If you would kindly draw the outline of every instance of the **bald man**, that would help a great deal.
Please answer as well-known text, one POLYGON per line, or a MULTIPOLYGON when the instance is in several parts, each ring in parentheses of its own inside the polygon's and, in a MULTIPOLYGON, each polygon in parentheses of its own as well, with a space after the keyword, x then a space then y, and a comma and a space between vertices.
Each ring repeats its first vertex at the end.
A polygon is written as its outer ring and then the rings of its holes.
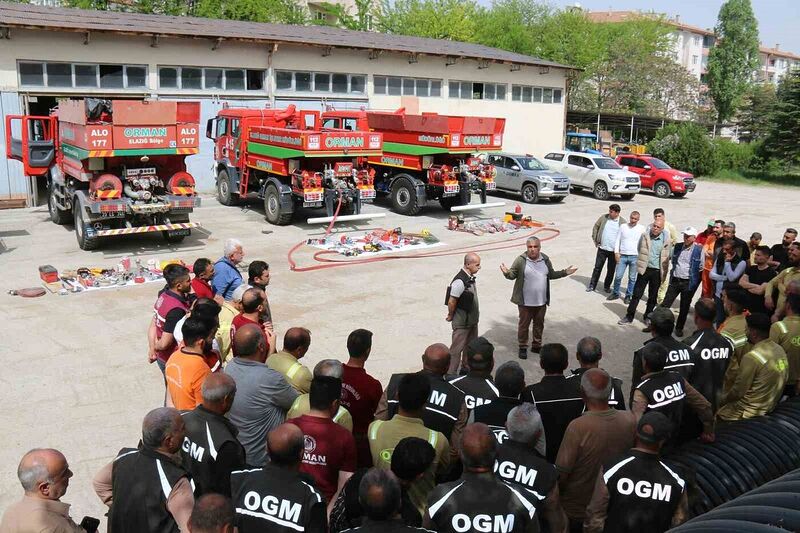
POLYGON ((496 457, 497 441, 489 427, 484 424, 469 424, 464 430, 460 456, 465 469, 460 480, 438 485, 431 493, 428 500, 428 507, 423 522, 424 526, 440 533, 456 533, 466 531, 503 531, 507 533, 521 533, 538 530, 534 521, 535 507, 529 499, 533 496, 502 481, 495 476, 493 470, 496 457))
POLYGON ((242 312, 232 319, 230 331, 231 339, 235 336, 237 329, 247 324, 256 325, 261 329, 267 343, 267 354, 275 353, 275 346, 273 335, 264 325, 261 321, 261 317, 264 312, 266 299, 266 294, 261 288, 248 288, 243 294, 241 302, 242 312))
POLYGON ((50 532, 69 533, 85 533, 84 529, 73 522, 69 514, 69 505, 59 500, 66 493, 72 474, 65 456, 55 449, 33 449, 24 455, 19 464, 17 474, 24 491, 23 498, 7 508, 0 523, 0 530, 4 533, 50 532))
POLYGON ((311 334, 308 329, 301 327, 290 327, 284 335, 282 350, 269 356, 267 363, 269 367, 281 373, 289 384, 301 394, 309 393, 313 373, 308 368, 298 361, 305 356, 309 349, 311 342, 311 334))
POLYGON ((247 465, 260 466, 266 463, 267 459, 264 443, 268 432, 285 421, 287 412, 299 394, 286 381, 282 375, 266 365, 267 355, 266 339, 260 326, 256 324, 245 324, 236 331, 233 340, 233 349, 234 357, 225 368, 224 372, 235 380, 237 389, 235 398, 228 414, 228 420, 239 430, 238 439, 245 448, 247 465))
POLYGON ((199 496, 208 493, 217 493, 230 496, 230 473, 245 467, 245 450, 237 438, 238 430, 225 416, 230 410, 236 395, 236 384, 233 378, 223 373, 215 373, 208 376, 202 386, 202 404, 182 416, 187 430, 181 449, 183 462, 195 483, 195 495, 199 496))
MULTIPOLYGON (((449 440, 452 459, 457 459, 458 447, 463 429, 467 423, 468 412, 465 401, 465 394, 445 379, 451 360, 450 352, 447 346, 441 343, 437 343, 428 346, 422 356, 423 368, 421 372, 429 381, 431 386, 431 393, 422 415, 423 424, 429 429, 443 433, 449 440)), ((379 402, 375 415, 376 420, 390 420, 398 411, 398 392, 399 382, 405 374, 393 374, 379 402)))
POLYGON ((475 253, 469 252, 464 257, 463 267, 453 279, 446 292, 445 304, 448 310, 446 320, 451 323, 453 331, 450 352, 452 356, 448 370, 448 374, 454 374, 459 371, 459 364, 464 374, 467 370, 463 352, 467 344, 478 336, 479 306, 475 276, 481 267, 481 258, 475 253))
POLYGON ((162 407, 150 411, 143 420, 141 445, 137 448, 123 448, 115 459, 99 471, 93 480, 94 490, 103 503, 109 506, 108 519, 108 530, 117 533, 140 533, 144 531, 187 531, 187 525, 194 503, 193 493, 188 474, 176 456, 181 447, 185 434, 185 424, 179 412, 172 408, 162 407))
POLYGON ((229 498, 219 494, 205 494, 197 500, 193 509, 189 524, 189 533, 234 533, 235 529, 234 525, 235 517, 234 510, 229 498))
POLYGON ((239 533, 253 533, 267 531, 274 533, 294 533, 301 530, 307 533, 327 533, 326 502, 322 496, 299 471, 304 449, 304 435, 300 428, 292 424, 281 424, 268 433, 266 441, 270 462, 262 468, 234 471, 231 476, 232 499, 236 514, 236 523, 239 533))

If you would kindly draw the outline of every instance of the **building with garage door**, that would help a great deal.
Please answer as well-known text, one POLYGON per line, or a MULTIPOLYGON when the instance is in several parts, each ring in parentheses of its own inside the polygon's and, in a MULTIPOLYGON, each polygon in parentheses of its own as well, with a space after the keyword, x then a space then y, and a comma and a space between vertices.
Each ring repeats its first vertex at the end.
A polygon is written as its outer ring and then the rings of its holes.
MULTIPOLYGON (((225 104, 253 107, 296 105, 300 108, 322 110, 325 106, 390 110, 405 107, 410 111, 503 117, 507 119, 504 149, 540 155, 562 147, 565 126, 566 90, 571 67, 523 55, 467 43, 346 30, 323 26, 295 26, 57 8, 0 2, 0 112, 5 116, 16 114, 47 114, 59 98, 85 96, 200 100, 203 125, 225 104)), ((0 198, 25 197, 30 205, 44 201, 44 181, 31 183, 22 175, 20 163, 5 159, 5 143, 1 144, 0 198)), ((202 192, 214 190, 212 141, 202 138, 199 153, 186 161, 202 192)))

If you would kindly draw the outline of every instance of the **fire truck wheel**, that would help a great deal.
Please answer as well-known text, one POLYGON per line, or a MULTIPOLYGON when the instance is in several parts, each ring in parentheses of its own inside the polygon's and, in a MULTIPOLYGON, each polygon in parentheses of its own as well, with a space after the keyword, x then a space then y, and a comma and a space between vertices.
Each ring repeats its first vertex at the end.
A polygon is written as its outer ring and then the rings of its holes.
POLYGON ((99 244, 99 237, 89 237, 88 232, 91 226, 85 222, 85 208, 79 203, 75 201, 74 216, 74 221, 76 237, 80 248, 84 250, 93 250, 97 248, 99 244))
POLYGON ((264 205, 266 220, 272 224, 277 225, 288 225, 292 217, 292 212, 287 213, 281 208, 280 195, 275 185, 267 185, 264 198, 264 205))
POLYGON ((228 206, 234 205, 238 202, 239 196, 231 191, 231 185, 228 172, 223 169, 218 172, 217 179, 217 191, 218 201, 222 204, 228 206))
POLYGON ((400 178, 392 185, 391 194, 391 201, 393 209, 402 215, 417 215, 422 208, 419 204, 415 188, 410 180, 406 178, 400 178))
POLYGON ((66 224, 72 220, 71 213, 58 207, 57 199, 55 193, 54 186, 51 181, 48 199, 48 208, 51 221, 58 225, 62 225, 66 224))

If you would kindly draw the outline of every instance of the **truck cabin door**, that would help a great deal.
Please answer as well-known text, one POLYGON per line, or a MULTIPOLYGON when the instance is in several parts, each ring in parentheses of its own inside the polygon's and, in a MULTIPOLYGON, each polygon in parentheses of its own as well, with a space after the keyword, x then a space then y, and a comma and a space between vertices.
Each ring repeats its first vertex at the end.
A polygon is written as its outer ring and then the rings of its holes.
POLYGON ((8 115, 5 123, 6 131, 6 148, 7 158, 22 161, 25 175, 30 176, 36 176, 46 174, 55 158, 56 140, 56 118, 47 116, 8 115))
POLYGON ((232 165, 235 154, 233 139, 229 132, 229 122, 232 122, 226 117, 221 117, 217 117, 209 120, 207 124, 206 136, 214 141, 214 159, 218 162, 227 162, 232 165))

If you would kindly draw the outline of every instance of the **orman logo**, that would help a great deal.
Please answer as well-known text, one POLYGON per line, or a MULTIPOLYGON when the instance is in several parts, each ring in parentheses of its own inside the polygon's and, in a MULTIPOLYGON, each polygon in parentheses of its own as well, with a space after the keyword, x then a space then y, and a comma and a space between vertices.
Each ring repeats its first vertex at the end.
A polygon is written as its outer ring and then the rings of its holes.
POLYGON ((316 448, 316 442, 313 437, 309 435, 304 435, 304 448, 305 452, 309 453, 313 453, 316 448))
POLYGON ((465 145, 489 145, 491 141, 489 136, 471 135, 466 135, 463 141, 465 145))
POLYGON ((792 338, 790 342, 793 346, 800 347, 800 336, 796 336, 792 338))
POLYGON ((154 127, 150 128, 146 127, 140 127, 138 128, 124 128, 124 136, 128 138, 137 137, 167 137, 167 127, 154 127))
POLYGON ((381 162, 393 165, 403 166, 404 162, 405 161, 401 158, 386 156, 382 156, 381 158, 381 162))
POLYGON ((326 148, 364 148, 364 137, 327 137, 325 140, 325 144, 326 148))

